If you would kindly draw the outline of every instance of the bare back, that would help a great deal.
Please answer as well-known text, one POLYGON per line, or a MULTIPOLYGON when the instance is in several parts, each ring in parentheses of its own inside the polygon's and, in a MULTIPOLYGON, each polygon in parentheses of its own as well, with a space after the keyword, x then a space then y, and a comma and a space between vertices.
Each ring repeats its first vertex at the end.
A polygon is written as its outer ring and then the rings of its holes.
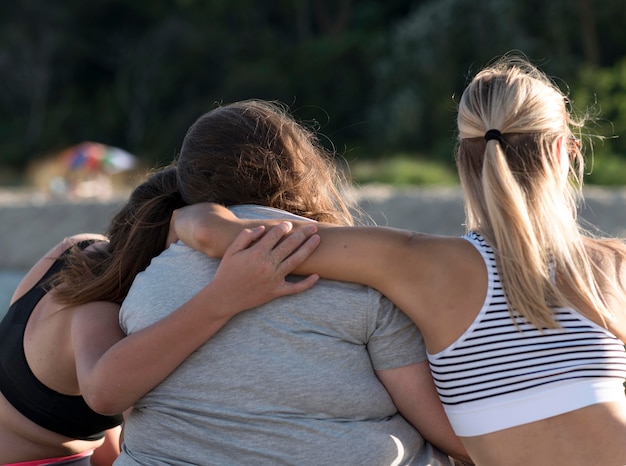
MULTIPOLYGON (((595 404, 548 418, 483 435, 461 438, 476 464, 483 466, 519 465, 550 466, 565 464, 569 466, 588 466, 592 464, 607 466, 624 466, 626 462, 626 396, 620 400, 595 404)), ((415 322, 425 333, 429 353, 436 353, 455 343, 474 321, 478 314, 488 293, 488 282, 484 259, 478 254, 455 240, 441 242, 441 249, 431 251, 438 261, 428 273, 438 278, 424 285, 414 281, 410 288, 408 281, 398 286, 399 289, 412 289, 412 294, 422 293, 421 303, 427 303, 426 307, 414 307, 406 299, 404 303, 415 322)), ((626 302, 624 295, 612 294, 606 296, 615 313, 615 320, 608 325, 609 330, 623 342, 626 334, 626 302)), ((606 272, 608 278, 617 280, 625 274, 620 268, 622 262, 611 255, 601 255, 596 258, 606 272)), ((600 316, 588 309, 581 309, 583 314, 598 325, 605 327, 600 316)), ((438 242, 434 241, 431 247, 435 249, 438 242)))
MULTIPOLYGON (((464 334, 474 327, 480 314, 487 311, 488 301, 495 296, 495 287, 500 287, 494 306, 499 307, 499 324, 509 327, 501 341, 508 343, 510 336, 519 333, 512 321, 504 291, 501 287, 494 252, 480 249, 477 244, 481 242, 464 238, 427 235, 391 228, 364 227, 348 228, 325 227, 320 230, 321 244, 313 255, 298 269, 298 273, 319 273, 322 277, 366 284, 382 292, 407 314, 422 331, 429 355, 434 355, 456 345, 464 334)), ((469 433, 461 438, 473 460, 481 466, 526 465, 552 466, 564 464, 577 466, 602 465, 626 465, 626 402, 623 389, 624 357, 623 345, 626 326, 626 299, 623 293, 605 294, 616 319, 605 327, 599 315, 581 307, 578 312, 571 308, 560 309, 565 319, 572 317, 572 325, 582 324, 595 341, 609 342, 617 360, 604 365, 607 359, 602 353, 598 358, 603 382, 609 379, 609 397, 595 397, 595 386, 589 389, 593 400, 586 406, 581 406, 578 400, 571 405, 559 406, 557 412, 547 415, 543 408, 530 404, 524 396, 518 400, 521 411, 533 412, 534 419, 513 419, 508 426, 484 430, 481 434, 469 433), (616 366, 615 377, 606 374, 616 366)), ((602 247, 603 253, 593 257, 606 273, 606 279, 626 283, 626 275, 622 269, 624 253, 608 253, 602 247)), ((557 357, 562 350, 537 334, 542 345, 548 345, 559 363, 565 362, 557 357)), ((465 387, 459 391, 471 391, 475 387, 462 376, 454 375, 465 387)), ((477 409, 467 424, 477 423, 484 412, 477 409)), ((494 417, 507 418, 510 413, 504 408, 497 410, 494 417)), ((563 339, 571 338, 570 332, 556 329, 563 339)), ((480 366, 484 354, 479 353, 475 359, 480 366)), ((517 347, 513 345, 508 354, 516 355, 517 347)), ((573 341, 574 351, 584 351, 573 341)), ((545 406, 545 393, 538 391, 545 406)), ((523 368, 525 358, 517 357, 523 368)), ((484 321, 491 326, 489 314, 484 321)), ((533 378, 533 367, 531 362, 529 372, 533 378)), ((570 389, 566 379, 562 385, 570 389)), ((535 333, 543 333, 532 327, 535 333)), ((583 381, 585 389, 590 387, 583 381)))
MULTIPOLYGON (((321 246, 333 268, 329 273, 318 264, 306 271, 323 271, 322 276, 329 275, 337 279, 361 281, 378 289, 394 301, 416 324, 423 332, 429 354, 436 354, 456 344, 469 328, 474 326, 487 298, 493 294, 493 285, 489 278, 485 258, 470 242, 462 238, 439 237, 386 231, 367 231, 355 241, 350 232, 337 231, 323 238, 321 246)), ((460 437, 475 462, 482 466, 553 465, 584 466, 595 464, 606 466, 626 465, 626 397, 606 402, 602 402, 538 420, 480 435, 460 437)), ((615 312, 615 320, 608 326, 610 331, 623 341, 626 319, 624 315, 626 304, 623 295, 615 294, 606 297, 615 312)), ((617 279, 624 275, 618 265, 623 262, 615 256, 598 256, 609 279, 617 279)), ((598 315, 585 309, 581 309, 583 315, 602 328, 602 320, 598 315)), ((474 389, 470 382, 465 381, 468 390, 474 389)), ((505 320, 510 318, 505 308, 505 320)), ((503 411, 501 416, 506 418, 507 412, 503 411)))
POLYGON ((481 436, 460 438, 477 465, 486 466, 528 466, 552 466, 557 465, 580 466, 598 465, 607 466, 623 466, 626 462, 626 401, 597 404, 554 417, 481 436))
MULTIPOLYGON (((24 339, 24 350, 29 367, 37 379, 50 388, 62 394, 73 395, 80 394, 77 380, 74 356, 71 340, 72 309, 65 309, 53 300, 50 294, 46 294, 35 307, 26 327, 24 339)), ((104 440, 88 441, 72 439, 43 428, 24 416, 8 402, 0 392, 0 463, 25 461, 37 458, 46 458, 76 454, 95 448, 102 444, 104 440)), ((11 305, 37 283, 63 251, 71 244, 69 240, 56 246, 29 271, 17 288, 11 300, 11 305)), ((102 239, 100 235, 75 237, 71 242, 91 238, 102 239)))

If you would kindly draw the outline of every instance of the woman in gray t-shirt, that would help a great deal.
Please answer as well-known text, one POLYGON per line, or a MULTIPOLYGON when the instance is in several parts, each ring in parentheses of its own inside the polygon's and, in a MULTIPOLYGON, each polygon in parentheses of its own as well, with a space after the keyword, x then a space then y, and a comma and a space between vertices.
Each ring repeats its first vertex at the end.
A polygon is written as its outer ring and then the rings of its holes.
MULTIPOLYGON (((436 394, 427 363, 422 338, 415 326, 388 300, 369 287, 322 280, 311 289, 235 316, 171 375, 139 401, 126 421, 123 451, 115 465, 159 464, 230 465, 237 464, 450 465, 453 461, 430 443, 464 458, 464 449, 453 433, 436 394)), ((289 218, 293 215, 340 225, 353 225, 354 206, 347 201, 335 168, 312 134, 277 105, 260 101, 246 101, 220 107, 200 117, 187 132, 177 164, 181 195, 188 204, 211 201, 231 206, 236 214, 248 218, 289 218)), ((129 335, 161 319, 192 297, 210 281, 219 262, 178 243, 159 256, 135 281, 119 314, 122 327, 129 335)))

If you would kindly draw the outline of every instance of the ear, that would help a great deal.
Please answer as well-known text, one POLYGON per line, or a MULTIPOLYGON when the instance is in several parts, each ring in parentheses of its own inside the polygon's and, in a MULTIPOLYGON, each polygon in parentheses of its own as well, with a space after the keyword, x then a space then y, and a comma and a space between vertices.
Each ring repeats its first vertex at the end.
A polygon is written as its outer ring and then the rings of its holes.
POLYGON ((556 147, 556 153, 560 165, 563 161, 562 158, 569 158, 566 137, 563 136, 558 138, 557 139, 555 143, 556 147))
POLYGON ((568 142, 568 138, 564 136, 557 138, 555 145, 555 150, 558 163, 563 178, 566 178, 569 171, 570 163, 570 159, 568 142))

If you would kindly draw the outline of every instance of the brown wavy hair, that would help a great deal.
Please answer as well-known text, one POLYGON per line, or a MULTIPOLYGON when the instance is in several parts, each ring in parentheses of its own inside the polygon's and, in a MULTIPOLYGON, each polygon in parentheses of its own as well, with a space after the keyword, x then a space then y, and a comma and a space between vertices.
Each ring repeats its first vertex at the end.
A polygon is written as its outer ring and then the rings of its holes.
POLYGON ((120 303, 125 298, 136 275, 145 269, 153 258, 165 249, 171 215, 174 210, 185 205, 179 193, 175 166, 169 166, 153 173, 141 184, 134 189, 127 202, 113 218, 105 234, 109 240, 108 246, 95 251, 85 251, 74 245, 69 252, 66 267, 52 278, 49 285, 54 287, 54 296, 57 301, 69 305, 77 305, 95 301, 106 301, 120 303))
POLYGON ((315 133, 294 119, 281 103, 258 100, 247 100, 221 106, 201 116, 189 129, 184 139, 178 159, 178 176, 182 198, 189 204, 208 201, 224 205, 251 204, 263 205, 283 210, 314 220, 343 225, 354 224, 355 203, 351 201, 346 189, 348 184, 336 166, 330 154, 320 144, 315 133))

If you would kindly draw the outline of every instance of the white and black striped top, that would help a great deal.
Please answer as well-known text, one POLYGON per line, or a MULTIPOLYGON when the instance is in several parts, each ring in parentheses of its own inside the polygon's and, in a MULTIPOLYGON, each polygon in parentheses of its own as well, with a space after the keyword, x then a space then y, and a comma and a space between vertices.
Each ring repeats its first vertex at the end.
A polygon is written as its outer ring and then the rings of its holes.
POLYGON ((470 233, 464 237, 473 244, 483 256, 488 270, 488 293, 482 308, 473 323, 459 339, 443 351, 428 356, 433 377, 441 400, 457 435, 464 436, 480 435, 542 419, 600 402, 624 399, 624 382, 626 378, 626 353, 623 343, 610 332, 570 308, 554 309, 554 316, 562 328, 539 330, 521 317, 517 317, 517 328, 509 311, 499 278, 493 251, 481 236, 475 233, 470 233))

